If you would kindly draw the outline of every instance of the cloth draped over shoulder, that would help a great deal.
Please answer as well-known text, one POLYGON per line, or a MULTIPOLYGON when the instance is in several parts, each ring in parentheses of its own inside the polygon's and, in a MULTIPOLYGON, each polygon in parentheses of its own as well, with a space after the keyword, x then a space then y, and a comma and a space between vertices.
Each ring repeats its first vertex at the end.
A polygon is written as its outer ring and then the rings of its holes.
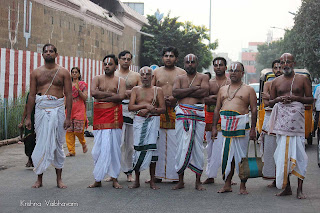
POLYGON ((204 107, 194 105, 180 104, 176 107, 176 133, 178 144, 177 152, 176 157, 176 170, 178 174, 182 174, 186 168, 190 168, 194 172, 197 174, 202 174, 203 170, 204 162, 204 152, 203 141, 205 129, 204 107))
POLYGON ((93 130, 110 129, 121 129, 123 124, 122 105, 120 104, 116 104, 112 102, 95 102, 94 105, 94 113, 93 126, 93 130))
POLYGON ((160 128, 165 129, 175 129, 175 125, 176 115, 175 108, 173 107, 168 107, 167 105, 166 110, 166 112, 165 113, 160 115, 160 128))
POLYGON ((47 168, 51 163, 55 168, 60 169, 63 167, 65 157, 62 145, 65 143, 65 131, 63 126, 65 119, 65 115, 64 98, 59 99, 53 96, 49 95, 45 95, 39 96, 37 94, 35 102, 36 103, 35 110, 35 124, 36 140, 37 142, 34 150, 32 154, 32 158, 34 166, 34 170, 37 175, 42 174, 47 168))
POLYGON ((279 102, 274 105, 270 118, 269 125, 269 131, 274 133, 277 134, 288 136, 305 136, 305 125, 304 110, 304 106, 302 103, 298 102, 294 102, 287 104, 286 104, 279 102))
POLYGON ((233 158, 235 161, 235 167, 239 175, 239 164, 242 158, 246 156, 249 138, 249 114, 241 115, 238 111, 222 110, 220 111, 222 134, 224 138, 222 157, 222 176, 225 181, 231 170, 231 165, 233 158))
POLYGON ((151 162, 154 162, 158 160, 158 157, 156 152, 157 148, 157 139, 160 126, 160 116, 153 116, 147 117, 135 116, 133 125, 134 131, 133 130, 134 142, 134 148, 133 163, 135 171, 142 171, 148 169, 151 162))

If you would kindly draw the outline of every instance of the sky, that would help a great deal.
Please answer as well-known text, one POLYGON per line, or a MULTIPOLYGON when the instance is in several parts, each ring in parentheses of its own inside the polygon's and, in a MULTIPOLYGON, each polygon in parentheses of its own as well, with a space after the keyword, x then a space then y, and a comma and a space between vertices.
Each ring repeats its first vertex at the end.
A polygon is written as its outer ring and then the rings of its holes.
MULTIPOLYGON (((212 9, 211 28, 212 26, 211 37, 212 41, 218 39, 219 47, 213 52, 217 53, 221 52, 228 53, 232 60, 239 60, 240 49, 248 47, 248 42, 266 42, 268 30, 272 30, 274 38, 279 38, 284 36, 284 29, 291 29, 294 24, 294 16, 287 11, 296 13, 301 5, 301 0, 211 0, 212 9), (274 29, 270 27, 282 28, 280 29, 274 29)), ((125 0, 121 0, 124 2, 144 2, 145 14, 153 15, 158 8, 166 16, 170 11, 170 17, 180 17, 178 21, 190 21, 197 25, 204 25, 209 29, 209 16, 210 0, 125 0)))

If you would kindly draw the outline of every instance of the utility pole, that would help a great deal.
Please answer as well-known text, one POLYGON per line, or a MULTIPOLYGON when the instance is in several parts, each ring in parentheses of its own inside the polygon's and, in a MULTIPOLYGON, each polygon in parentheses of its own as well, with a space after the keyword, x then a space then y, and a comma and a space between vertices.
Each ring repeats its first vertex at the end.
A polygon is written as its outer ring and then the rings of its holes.
POLYGON ((211 42, 211 0, 208 1, 210 1, 209 14, 209 45, 211 42))

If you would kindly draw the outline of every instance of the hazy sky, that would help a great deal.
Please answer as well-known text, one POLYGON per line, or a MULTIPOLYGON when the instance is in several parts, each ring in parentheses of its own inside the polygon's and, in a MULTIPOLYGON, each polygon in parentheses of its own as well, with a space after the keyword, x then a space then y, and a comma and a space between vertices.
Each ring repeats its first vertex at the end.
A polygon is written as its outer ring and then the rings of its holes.
MULTIPOLYGON (((247 47, 249 41, 265 42, 267 37, 268 30, 272 30, 274 38, 284 37, 284 30, 269 28, 273 26, 280 28, 290 28, 294 25, 293 15, 287 12, 297 12, 301 4, 301 0, 211 0, 212 4, 212 40, 218 39, 219 43, 219 48, 214 52, 225 52, 229 53, 229 57, 234 60, 238 60, 241 49, 247 47)), ((145 14, 153 14, 158 9, 166 15, 171 10, 171 17, 179 16, 179 21, 190 21, 197 25, 206 25, 209 29, 209 16, 210 0, 136 0, 121 0, 124 2, 145 2, 145 14)))

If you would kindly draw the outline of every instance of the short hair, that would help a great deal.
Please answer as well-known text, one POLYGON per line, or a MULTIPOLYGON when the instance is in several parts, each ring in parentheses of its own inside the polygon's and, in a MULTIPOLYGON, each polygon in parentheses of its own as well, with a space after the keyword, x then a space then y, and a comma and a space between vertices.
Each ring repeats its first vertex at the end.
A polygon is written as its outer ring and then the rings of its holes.
POLYGON ((205 72, 204 74, 208 75, 209 77, 210 80, 212 76, 210 72, 205 72))
POLYGON ((112 58, 117 66, 118 64, 118 59, 117 58, 114 54, 110 54, 108 55, 103 58, 103 62, 104 62, 106 58, 112 58))
POLYGON ((44 45, 43 48, 43 52, 44 52, 46 47, 51 46, 52 46, 55 53, 57 53, 57 47, 56 49, 55 45, 48 43, 44 45))
MULTIPOLYGON (((80 68, 78 67, 72 67, 70 71, 71 75, 72 74, 72 70, 75 69, 79 72, 80 76, 79 76, 78 80, 81 80, 81 75, 80 68)), ((73 78, 71 78, 72 80, 73 82, 73 78)))
POLYGON ((280 60, 278 58, 276 61, 275 59, 272 63, 272 70, 273 68, 276 63, 280 63, 280 60))
POLYGON ((179 55, 179 53, 176 47, 170 46, 168 47, 164 47, 162 51, 162 56, 164 56, 166 52, 172 52, 175 56, 176 57, 180 56, 179 55))
POLYGON ((225 66, 227 66, 227 62, 225 58, 221 57, 217 57, 213 59, 213 66, 216 60, 222 60, 224 62, 225 66))
POLYGON ((125 54, 130 54, 132 60, 133 55, 132 57, 132 54, 129 52, 131 51, 125 50, 123 51, 118 54, 118 58, 120 59, 121 57, 127 55, 125 54))

